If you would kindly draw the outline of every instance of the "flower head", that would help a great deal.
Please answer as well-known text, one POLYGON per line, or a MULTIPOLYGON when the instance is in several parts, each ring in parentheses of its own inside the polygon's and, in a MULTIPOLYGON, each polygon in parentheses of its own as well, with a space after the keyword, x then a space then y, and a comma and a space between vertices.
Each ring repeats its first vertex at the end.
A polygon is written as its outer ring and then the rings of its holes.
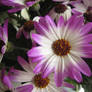
POLYGON ((77 2, 70 3, 74 6, 74 9, 71 11, 75 13, 78 12, 82 14, 83 14, 87 21, 92 21, 92 0, 80 0, 77 2))
POLYGON ((83 23, 84 19, 83 17, 79 17, 74 15, 69 20, 65 22, 63 18, 64 17, 60 17, 59 22, 58 20, 57 26, 54 22, 49 16, 45 16, 43 19, 43 21, 35 22, 35 26, 37 30, 38 33, 39 31, 39 34, 32 34, 32 37, 34 41, 38 43, 38 45, 37 47, 33 47, 32 49, 28 51, 28 56, 32 58, 33 58, 33 62, 38 62, 37 66, 35 67, 34 72, 37 73, 42 72, 43 74, 43 78, 47 77, 50 73, 54 71, 55 75, 55 81, 57 86, 61 86, 62 82, 62 81, 67 75, 76 80, 79 82, 83 81, 82 80, 81 72, 86 75, 89 76, 91 75, 91 72, 88 66, 82 58, 91 58, 92 56, 92 44, 89 43, 92 41, 92 34, 89 34, 89 33, 92 29, 92 23, 85 24, 83 23))
MULTIPOLYGON (((23 84, 24 85, 18 88, 17 87, 17 91, 22 90, 24 89, 24 86, 26 86, 25 90, 27 90, 26 92, 29 92, 28 90, 31 90, 29 91, 32 92, 36 91, 35 92, 39 90, 41 92, 47 92, 45 91, 49 92, 47 91, 52 92, 59 92, 57 91, 61 92, 62 91, 63 92, 64 91, 63 87, 61 87, 57 88, 55 85, 53 77, 53 74, 52 74, 49 76, 45 78, 42 78, 42 77, 41 73, 37 74, 34 74, 33 71, 34 64, 30 63, 32 62, 26 63, 28 62, 23 59, 24 58, 18 57, 18 61, 20 65, 24 68, 25 71, 15 70, 17 69, 11 69, 11 74, 12 72, 11 76, 12 80, 18 82, 22 82, 23 84), (30 87, 28 86, 31 85, 30 87)), ((73 86, 72 85, 65 82, 63 82, 63 86, 73 88, 73 86)))
POLYGON ((6 20, 3 27, 1 25, 0 28, 0 62, 1 62, 3 55, 5 52, 7 47, 8 39, 8 20, 6 20))
POLYGON ((25 8, 27 8, 33 5, 39 1, 40 0, 1 0, 1 2, 3 5, 15 7, 14 8, 7 11, 10 13, 11 13, 19 11, 25 8))
POLYGON ((28 39, 30 39, 30 35, 33 31, 35 33, 34 21, 37 21, 38 22, 40 18, 41 17, 34 17, 34 19, 32 20, 28 20, 30 21, 25 22, 23 26, 19 28, 18 33, 17 31, 16 37, 17 39, 21 37, 20 36, 22 35, 23 32, 25 38, 28 39))
POLYGON ((30 20, 30 21, 25 22, 23 26, 19 29, 16 35, 16 38, 20 38, 21 34, 23 33, 26 39, 30 39, 30 32, 35 31, 34 26, 34 21, 30 20))
POLYGON ((65 20, 68 20, 71 16, 71 8, 67 5, 61 4, 56 5, 54 8, 53 7, 49 13, 49 17, 50 16, 57 22, 58 21, 60 16, 63 16, 65 20))

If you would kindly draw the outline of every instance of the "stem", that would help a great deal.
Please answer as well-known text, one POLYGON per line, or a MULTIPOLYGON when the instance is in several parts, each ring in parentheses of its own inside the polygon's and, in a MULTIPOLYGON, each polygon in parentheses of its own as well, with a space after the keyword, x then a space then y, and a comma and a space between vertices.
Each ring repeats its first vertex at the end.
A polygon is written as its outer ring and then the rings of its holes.
POLYGON ((79 88, 78 90, 78 85, 76 85, 76 92, 78 92, 79 88))
POLYGON ((14 46, 14 49, 20 49, 18 50, 28 51, 30 49, 24 48, 22 48, 14 46))

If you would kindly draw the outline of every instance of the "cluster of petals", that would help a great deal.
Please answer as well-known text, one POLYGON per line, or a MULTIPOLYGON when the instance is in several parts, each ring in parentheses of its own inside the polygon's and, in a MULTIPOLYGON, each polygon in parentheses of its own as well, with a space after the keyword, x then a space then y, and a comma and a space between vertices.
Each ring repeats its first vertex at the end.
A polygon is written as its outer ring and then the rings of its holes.
POLYGON ((5 69, 2 69, 1 73, 0 74, 0 92, 12 92, 10 91, 15 92, 14 88, 10 79, 10 78, 6 73, 5 69))
POLYGON ((28 62, 21 57, 19 55, 18 60, 18 62, 25 71, 19 70, 12 68, 11 68, 10 72, 10 76, 12 77, 9 77, 13 80, 11 81, 18 82, 22 83, 22 86, 16 88, 16 91, 21 92, 47 92, 45 91, 49 92, 47 91, 52 92, 66 92, 64 87, 74 88, 74 86, 73 85, 66 82, 63 82, 63 86, 61 87, 56 87, 55 83, 54 82, 53 74, 52 74, 45 79, 43 78, 39 79, 41 78, 39 76, 36 81, 37 81, 38 85, 35 84, 35 80, 34 80, 36 75, 37 77, 39 74, 40 74, 42 73, 37 74, 35 74, 33 71, 34 66, 36 65, 31 62, 28 62), (45 81, 47 79, 48 83, 45 87, 44 84, 45 86, 45 81))
POLYGON ((35 73, 43 72, 42 73, 43 78, 47 77, 51 72, 54 72, 54 76, 56 84, 56 86, 61 86, 62 83, 64 78, 67 76, 68 76, 73 79, 74 79, 79 82, 83 81, 82 80, 82 76, 81 73, 85 74, 87 76, 91 76, 91 72, 90 69, 83 59, 84 58, 92 58, 92 44, 89 43, 92 41, 92 34, 89 34, 89 33, 92 29, 92 23, 90 23, 84 24, 84 19, 83 17, 79 17, 75 15, 68 20, 69 21, 64 21, 63 17, 61 16, 59 20, 56 25, 54 22, 49 16, 45 16, 45 17, 40 19, 39 22, 36 22, 34 23, 37 30, 38 34, 33 33, 32 35, 32 39, 39 45, 37 47, 33 47, 32 49, 27 52, 29 53, 27 53, 30 58, 32 58, 32 62, 38 62, 34 70, 35 73))
POLYGON ((33 5, 39 1, 41 0, 31 0, 33 1, 25 0, 1 0, 1 4, 8 6, 12 6, 13 8, 7 11, 10 13, 13 13, 21 10, 25 8, 27 8, 33 5))
POLYGON ((77 1, 72 3, 72 4, 74 7, 73 11, 76 11, 82 13, 86 13, 90 8, 92 11, 92 0, 77 0, 77 1))
POLYGON ((4 23, 3 28, 1 25, 0 28, 0 63, 2 59, 7 47, 8 39, 8 21, 7 19, 4 23))

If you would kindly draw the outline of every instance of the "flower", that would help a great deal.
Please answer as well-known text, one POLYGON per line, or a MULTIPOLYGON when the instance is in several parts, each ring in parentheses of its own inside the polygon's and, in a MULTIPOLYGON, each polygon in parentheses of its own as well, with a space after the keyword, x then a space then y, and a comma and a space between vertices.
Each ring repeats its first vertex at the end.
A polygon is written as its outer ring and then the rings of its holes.
POLYGON ((3 27, 1 25, 0 28, 0 63, 2 59, 7 47, 8 39, 8 20, 6 20, 3 27))
POLYGON ((79 12, 83 14, 84 14, 84 18, 85 16, 88 21, 92 21, 92 1, 90 0, 79 0, 78 2, 72 3, 71 3, 75 8, 72 10, 74 13, 79 12))
POLYGON ((22 1, 18 0, 1 0, 1 2, 3 5, 15 7, 14 8, 7 11, 10 13, 11 13, 19 11, 25 8, 27 8, 38 2, 40 0, 20 0, 22 1))
POLYGON ((58 21, 60 16, 63 16, 65 20, 68 20, 71 16, 71 8, 67 5, 61 4, 56 5, 55 7, 51 9, 48 15, 52 17, 56 22, 58 21))
POLYGON ((34 23, 31 19, 30 21, 25 22, 23 26, 19 28, 18 33, 17 31, 16 37, 17 39, 20 38, 21 34, 23 33, 26 39, 30 39, 30 32, 35 30, 34 27, 34 23))
POLYGON ((89 43, 92 41, 92 34, 88 34, 92 29, 92 23, 85 24, 83 23, 84 19, 83 17, 79 17, 75 15, 74 14, 69 20, 65 22, 62 16, 60 18, 57 24, 57 26, 54 22, 49 16, 45 16, 41 22, 35 22, 35 26, 37 30, 38 33, 39 31, 39 34, 32 34, 32 39, 39 45, 36 47, 34 47, 27 52, 29 53, 27 53, 30 58, 33 58, 33 62, 38 62, 37 66, 35 67, 34 72, 37 73, 42 72, 43 74, 43 78, 47 77, 50 73, 54 71, 55 81, 57 86, 61 86, 62 82, 62 80, 66 77, 64 76, 68 76, 72 78, 73 78, 79 82, 83 81, 82 80, 81 72, 86 75, 89 76, 91 75, 91 72, 88 66, 82 58, 92 58, 92 44, 89 43))
POLYGON ((2 69, 0 79, 0 83, 1 81, 0 86, 0 92, 15 92, 15 91, 12 84, 10 79, 8 75, 5 74, 5 69, 2 69))
MULTIPOLYGON (((12 80, 16 82, 22 82, 22 84, 24 85, 18 88, 17 87, 17 91, 21 90, 19 91, 23 92, 21 91, 25 88, 22 87, 24 86, 26 86, 26 89, 25 87, 26 92, 29 92, 28 90, 30 90, 30 92, 39 92, 37 91, 42 92, 62 92, 60 91, 64 92, 64 91, 63 87, 61 87, 57 88, 55 85, 53 77, 53 74, 52 74, 49 76, 45 78, 42 78, 41 73, 37 74, 34 74, 33 72, 34 64, 33 64, 30 62, 25 61, 22 57, 19 56, 18 59, 19 64, 22 66, 25 71, 18 70, 14 69, 11 69, 11 74, 12 72, 11 76, 12 80), (33 85, 30 87, 28 87, 28 85, 33 85)), ((63 81, 63 86, 67 87, 74 88, 71 84, 64 82, 63 81)))
POLYGON ((38 22, 40 18, 41 17, 34 17, 34 19, 32 20, 28 20, 30 21, 25 22, 23 26, 19 28, 18 32, 17 30, 16 38, 19 39, 23 32, 25 38, 28 39, 30 39, 30 35, 33 31, 35 34, 34 21, 37 21, 38 22))

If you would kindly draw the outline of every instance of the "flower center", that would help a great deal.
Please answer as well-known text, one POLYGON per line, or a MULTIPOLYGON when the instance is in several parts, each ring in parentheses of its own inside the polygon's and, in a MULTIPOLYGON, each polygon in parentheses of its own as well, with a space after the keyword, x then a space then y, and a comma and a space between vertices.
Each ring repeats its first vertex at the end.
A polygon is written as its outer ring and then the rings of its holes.
POLYGON ((56 5, 54 10, 55 10, 56 13, 64 13, 66 11, 67 7, 63 4, 59 4, 57 5, 56 5))
POLYGON ((31 21, 27 21, 24 25, 25 26, 23 26, 25 31, 29 32, 34 29, 34 22, 30 20, 31 21))
POLYGON ((68 41, 67 41, 63 39, 59 40, 56 40, 54 43, 53 41, 52 48, 55 54, 59 56, 63 56, 68 54, 71 48, 71 47, 68 41))
POLYGON ((85 18, 88 22, 92 22, 92 7, 89 7, 86 12, 85 14, 84 12, 84 16, 85 18))
POLYGON ((7 90, 4 92, 11 92, 13 91, 7 90))
POLYGON ((4 41, 0 40, 0 54, 2 49, 2 48, 5 44, 4 41))
POLYGON ((50 80, 49 79, 48 77, 44 78, 42 78, 41 74, 37 74, 39 75, 35 75, 33 80, 36 87, 40 88, 44 88, 48 85, 50 80))

